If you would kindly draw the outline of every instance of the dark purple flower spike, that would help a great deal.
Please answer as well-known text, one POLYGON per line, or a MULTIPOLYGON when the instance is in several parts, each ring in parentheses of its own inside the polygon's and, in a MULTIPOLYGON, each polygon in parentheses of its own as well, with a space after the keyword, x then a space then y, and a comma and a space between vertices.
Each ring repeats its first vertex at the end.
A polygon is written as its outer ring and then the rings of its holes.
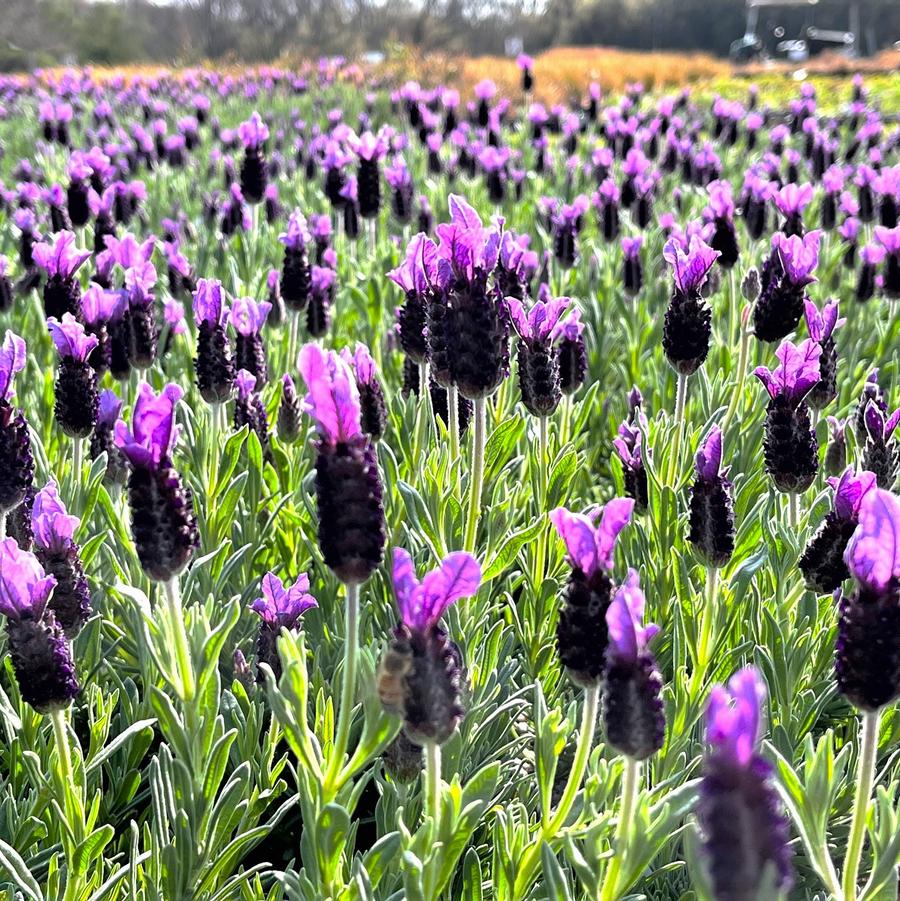
POLYGON ((405 550, 396 547, 393 552, 393 587, 401 620, 391 633, 391 641, 380 662, 378 684, 382 703, 387 710, 402 717, 406 736, 415 744, 443 744, 454 734, 464 714, 461 694, 463 674, 461 652, 440 623, 444 613, 456 600, 474 595, 481 584, 481 570, 477 561, 465 552, 450 553, 438 567, 425 575, 421 582, 417 579, 412 560, 405 550))
POLYGON ((833 335, 836 330, 845 324, 846 320, 839 318, 839 302, 836 300, 828 301, 820 312, 812 300, 806 299, 804 306, 805 317, 810 338, 818 344, 822 351, 820 358, 820 379, 809 392, 807 402, 812 409, 821 410, 837 397, 837 353, 833 335))
POLYGON ((778 890, 786 891, 793 881, 788 824, 773 783, 772 766, 758 754, 761 728, 761 708, 766 696, 765 686, 755 668, 747 667, 731 678, 727 688, 717 685, 712 689, 707 710, 707 739, 709 747, 704 761, 698 813, 714 895, 718 899, 756 899, 767 872, 778 890))
POLYGON ((618 535, 629 522, 635 505, 631 498, 615 498, 592 516, 573 513, 561 507, 551 512, 549 518, 566 545, 567 555, 571 568, 557 627, 557 647, 561 662, 574 682, 588 689, 599 684, 603 675, 608 632, 605 616, 615 589, 611 574, 613 556, 618 535))
POLYGON ((32 529, 35 555, 46 572, 56 580, 56 586, 49 601, 49 607, 67 638, 72 639, 80 632, 91 612, 90 595, 78 546, 74 540, 74 534, 81 521, 76 517, 69 515, 59 496, 56 483, 51 481, 35 495, 32 511, 32 529))
POLYGON ((665 736, 665 717, 662 696, 662 678, 648 644, 659 630, 655 624, 644 625, 645 598, 640 586, 638 573, 631 568, 624 583, 616 592, 606 612, 608 636, 603 692, 603 712, 606 740, 614 750, 634 760, 645 760, 662 748, 665 736))
POLYGON ((197 352, 195 362, 195 370, 199 392, 207 403, 216 404, 227 401, 231 396, 235 369, 230 352, 228 336, 225 329, 225 323, 229 312, 221 283, 216 280, 199 279, 193 298, 193 310, 197 331, 197 352))
POLYGON ((282 392, 278 410, 277 425, 277 434, 280 441, 286 444, 294 444, 299 438, 302 430, 300 401, 297 395, 295 383, 290 375, 286 374, 282 377, 282 392))
POLYGON ((720 253, 707 245, 697 234, 691 238, 689 248, 686 253, 676 240, 671 240, 666 243, 663 254, 666 261, 673 269, 674 291, 665 315, 663 334, 663 346, 668 362, 680 376, 690 376, 702 365, 708 354, 711 331, 711 310, 701 295, 700 291, 720 253))
POLYGON ((22 410, 12 405, 14 393, 14 378, 26 365, 26 345, 22 338, 7 329, 0 351, 0 516, 6 516, 23 502, 33 481, 34 467, 29 429, 22 410))
POLYGON ((285 246, 280 285, 281 296, 288 308, 296 313, 302 311, 308 303, 311 287, 311 273, 308 249, 312 241, 305 217, 298 209, 290 214, 286 231, 279 236, 279 241, 285 246))
POLYGON ((52 339, 60 358, 55 388, 55 417, 62 431, 71 438, 82 439, 88 437, 93 430, 98 410, 97 375, 94 369, 88 362, 90 355, 99 346, 99 338, 87 333, 84 327, 72 314, 67 312, 60 321, 51 316, 47 322, 52 339))
POLYGON ((319 436, 316 461, 316 481, 319 543, 325 562, 344 584, 355 585, 364 582, 381 562, 386 541, 381 482, 374 446, 362 430, 359 392, 351 369, 334 351, 326 352, 315 344, 306 344, 300 351, 298 366, 307 387, 304 407, 314 420, 319 436))
POLYGON ((249 204, 257 205, 264 199, 268 180, 268 173, 266 161, 263 155, 265 144, 269 136, 269 131, 258 112, 254 111, 249 119, 241 124, 238 129, 240 139, 245 149, 245 154, 241 164, 240 179, 241 192, 249 204))
POLYGON ((833 508, 827 514, 821 525, 807 545, 798 565, 804 577, 807 588, 820 594, 830 594, 837 590, 849 576, 849 570, 844 559, 845 551, 858 523, 860 505, 866 495, 877 487, 875 474, 865 471, 858 474, 849 466, 839 479, 831 478, 828 482, 834 490, 833 508))
POLYGON ((779 231, 772 237, 772 250, 761 270, 761 293, 754 310, 754 332, 759 340, 770 342, 780 341, 796 328, 802 316, 807 286, 816 280, 813 273, 817 266, 821 233, 813 230, 801 238, 795 235, 789 237, 779 231))
POLYGON ((507 305, 511 319, 520 338, 518 346, 518 364, 519 382, 523 405, 533 415, 539 417, 552 416, 562 399, 558 350, 553 338, 555 330, 570 302, 568 297, 537 301, 527 313, 519 299, 507 297, 507 305))
POLYGON ((250 609, 259 615, 261 620, 256 644, 257 660, 257 681, 264 682, 263 671, 258 667, 264 663, 270 667, 277 683, 282 673, 282 666, 277 650, 277 640, 283 629, 293 631, 298 630, 301 616, 310 609, 319 606, 316 600, 309 592, 310 585, 308 576, 304 573, 300 574, 294 584, 288 587, 272 571, 263 576, 261 587, 262 595, 250 605, 250 609))
POLYGON ((839 689, 857 708, 872 713, 900 697, 900 499, 886 490, 876 488, 866 492, 859 503, 857 527, 847 548, 845 559, 855 583, 854 592, 841 600, 836 651, 836 676, 839 689))
POLYGON ((585 326, 581 321, 581 309, 575 308, 558 321, 552 333, 552 337, 556 344, 560 376, 560 386, 564 395, 571 395, 586 381, 588 366, 587 351, 584 335, 585 326))
POLYGON ((115 425, 115 443, 131 464, 128 487, 132 518, 132 532, 141 565, 148 577, 154 581, 167 582, 178 576, 186 567, 199 543, 199 537, 190 489, 183 486, 179 475, 174 469, 171 456, 180 430, 175 424, 175 409, 183 394, 182 389, 169 383, 158 396, 148 384, 142 383, 138 390, 138 397, 133 410, 131 430, 121 418, 115 425))
POLYGON ((122 401, 114 391, 107 389, 100 392, 97 418, 90 442, 90 454, 92 461, 105 453, 107 458, 106 480, 113 485, 125 485, 128 473, 128 462, 115 443, 114 436, 115 425, 121 413, 122 401))
POLYGON ((798 346, 788 342, 783 342, 775 353, 781 363, 773 372, 761 366, 753 372, 764 385, 770 397, 766 412, 764 451, 766 469, 778 490, 785 493, 798 494, 810 487, 818 469, 818 447, 805 397, 820 379, 819 361, 821 354, 821 347, 811 339, 798 346))
POLYGON ((900 441, 895 434, 900 423, 900 407, 888 415, 887 409, 883 410, 875 400, 869 400, 864 413, 866 436, 863 452, 863 467, 875 473, 879 487, 888 490, 893 488, 900 473, 900 441))
POLYGON ((71 654, 70 646, 52 612, 46 607, 57 582, 52 575, 47 575, 34 555, 20 549, 15 539, 9 538, 0 542, 0 612, 7 618, 6 627, 9 654, 23 700, 40 713, 45 714, 68 707, 80 691, 71 654))
POLYGON ((236 333, 234 364, 236 370, 245 369, 255 377, 260 388, 268 381, 268 367, 264 342, 262 336, 262 330, 272 306, 266 301, 257 302, 251 298, 244 297, 234 299, 229 315, 229 321, 236 333))
POLYGON ((377 375, 375 362, 366 346, 358 342, 354 351, 344 348, 341 353, 342 359, 351 366, 355 376, 359 394, 362 431, 376 442, 383 437, 387 424, 387 409, 382 387, 377 375))
POLYGON ((644 455, 652 452, 643 445, 644 432, 647 427, 647 421, 642 409, 643 400, 640 392, 635 386, 629 394, 629 413, 625 420, 618 426, 618 434, 613 443, 614 450, 622 465, 626 494, 635 501, 635 511, 640 513, 646 510, 649 502, 647 473, 644 463, 644 455))
POLYGON ((80 308, 81 287, 74 275, 80 267, 91 255, 90 251, 78 251, 76 235, 70 231, 61 231, 55 238, 53 244, 42 242, 35 244, 32 251, 34 265, 45 272, 47 277, 43 293, 44 307, 46 316, 60 318, 67 312, 78 316, 80 308))
POLYGON ((690 505, 688 538, 703 561, 709 567, 720 568, 728 563, 734 551, 735 535, 735 525, 733 499, 733 486, 727 477, 728 469, 722 467, 722 454, 723 440, 720 428, 714 425, 698 450, 695 462, 695 478, 690 490, 690 505))

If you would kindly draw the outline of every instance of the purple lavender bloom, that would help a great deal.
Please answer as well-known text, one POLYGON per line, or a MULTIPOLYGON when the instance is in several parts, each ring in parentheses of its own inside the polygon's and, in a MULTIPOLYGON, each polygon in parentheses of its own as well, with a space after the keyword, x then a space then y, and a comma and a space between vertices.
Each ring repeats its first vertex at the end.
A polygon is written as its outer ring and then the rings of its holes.
POLYGON ((24 369, 27 360, 25 340, 7 329, 0 351, 0 402, 9 403, 14 395, 13 381, 15 375, 24 369))
POLYGON ((695 459, 695 479, 690 490, 690 501, 688 538, 705 564, 710 567, 721 567, 727 564, 733 554, 735 539, 735 523, 732 485, 728 478, 728 467, 722 468, 723 443, 721 430, 717 425, 713 425, 697 452, 695 459))
POLYGON ((77 270, 91 255, 91 251, 78 251, 77 246, 77 239, 74 233, 70 231, 63 231, 57 234, 53 243, 39 242, 33 246, 33 262, 51 278, 55 277, 63 281, 70 281, 77 270))
POLYGON ((79 362, 85 362, 90 354, 99 344, 98 338, 94 335, 87 334, 83 325, 70 313, 65 313, 60 321, 54 317, 50 317, 47 322, 51 337, 60 357, 67 357, 79 362))
POLYGON ((51 481, 35 495, 32 516, 32 523, 35 545, 43 551, 58 554, 66 552, 74 543, 74 534, 80 523, 79 517, 69 515, 58 493, 58 487, 55 481, 51 481))
POLYGON ((193 298, 193 310, 195 321, 198 327, 203 323, 212 328, 223 325, 229 312, 221 282, 214 279, 199 279, 193 298))
POLYGON ((609 572, 612 568, 615 545, 620 532, 630 521, 635 504, 631 498, 614 498, 601 509, 589 515, 573 513, 562 506, 550 512, 549 518, 566 545, 570 565, 589 578, 599 571, 609 572), (599 523, 594 522, 599 518, 599 523))
POLYGON ((625 582, 617 591, 606 613, 609 641, 607 652, 608 663, 636 665, 640 655, 645 654, 650 641, 659 631, 659 627, 653 623, 644 625, 643 621, 646 599, 640 588, 638 573, 631 568, 625 582))
POLYGON ((810 338, 818 344, 823 345, 830 339, 834 331, 846 323, 846 318, 838 319, 839 304, 837 300, 828 301, 821 312, 811 300, 807 299, 805 303, 805 317, 810 338))
POLYGON ((792 881, 788 827, 771 780, 771 767, 758 753, 761 729, 761 708, 766 696, 765 686, 754 667, 747 667, 731 678, 726 689, 718 685, 712 689, 707 710, 707 738, 710 748, 705 759, 699 813, 714 892, 717 898, 756 897, 765 870, 772 866, 777 888, 787 891, 792 881))
POLYGON ((257 302, 251 298, 235 298, 229 314, 229 322, 239 334, 245 337, 259 335, 265 323, 272 306, 266 301, 257 302))
POLYGON ((477 592, 481 582, 481 569, 476 559, 466 552, 455 552, 448 555, 439 567, 429 572, 419 581, 410 555, 403 548, 393 548, 392 582, 402 623, 410 629, 424 632, 436 626, 447 609, 459 599, 473 595, 477 592))
POLYGON ((796 235, 788 236, 781 232, 776 233, 772 239, 772 245, 779 255, 785 276, 795 287, 802 287, 812 283, 817 280, 812 273, 817 268, 821 232, 816 230, 808 233, 801 238, 796 235))
POLYGON ((709 481, 717 480, 721 476, 727 474, 727 468, 723 474, 722 467, 722 433, 720 428, 714 425, 698 450, 695 459, 695 471, 698 478, 709 481))
POLYGON ((782 342, 775 354, 781 364, 773 371, 761 366, 756 368, 753 373, 763 383, 771 399, 784 398, 794 407, 801 403, 811 388, 819 381, 820 375, 819 361, 821 354, 821 348, 815 341, 808 339, 798 346, 788 341, 782 342))
POLYGON ((510 317, 520 337, 525 341, 535 343, 547 342, 570 303, 570 297, 560 297, 546 301, 538 300, 527 313, 521 301, 510 296, 506 301, 510 317))
POLYGON ((265 624, 278 632, 283 628, 295 629, 302 614, 308 610, 318 606, 316 599, 309 593, 310 585, 309 578, 305 573, 301 573, 293 585, 286 587, 281 579, 270 571, 263 576, 261 584, 262 596, 258 598, 250 605, 250 609, 259 615, 265 624))
POLYGON ((325 351, 317 345, 309 343, 301 349, 298 361, 299 370, 306 384, 308 393, 304 399, 304 408, 312 417, 323 441, 333 446, 350 441, 361 434, 359 394, 356 381, 350 368, 334 351, 325 351))
POLYGON ((98 418, 98 424, 111 429, 113 428, 120 415, 123 403, 116 393, 110 389, 106 389, 101 392, 99 397, 98 418))
POLYGON ((141 383, 132 416, 132 429, 121 418, 115 425, 115 444, 135 466, 152 469, 158 467, 163 460, 169 458, 180 433, 180 428, 175 423, 175 408, 183 396, 183 390, 175 384, 169 384, 157 395, 149 384, 141 383))
POLYGON ((676 290, 684 296, 698 291, 705 282, 709 272, 720 253, 705 243, 697 234, 691 237, 689 248, 686 253, 677 241, 670 239, 664 247, 663 256, 667 263, 672 267, 676 290))
POLYGON ((847 548, 846 559, 852 576, 861 587, 877 596, 882 596, 896 590, 900 577, 900 498, 886 490, 878 488, 867 492, 860 503, 858 512, 859 524, 847 548))
POLYGON ((11 620, 31 620, 38 621, 42 619, 50 596, 56 584, 55 577, 47 575, 34 555, 20 549, 16 541, 11 537, 0 542, 0 612, 11 620))
POLYGON ((84 293, 81 300, 81 311, 84 322, 90 327, 94 329, 114 319, 123 312, 127 299, 121 292, 107 290, 94 282, 84 293))
POLYGON ((269 138, 269 129, 263 121, 258 112, 254 111, 251 115, 250 119, 240 124, 238 128, 238 133, 241 141, 246 149, 259 151, 269 138))

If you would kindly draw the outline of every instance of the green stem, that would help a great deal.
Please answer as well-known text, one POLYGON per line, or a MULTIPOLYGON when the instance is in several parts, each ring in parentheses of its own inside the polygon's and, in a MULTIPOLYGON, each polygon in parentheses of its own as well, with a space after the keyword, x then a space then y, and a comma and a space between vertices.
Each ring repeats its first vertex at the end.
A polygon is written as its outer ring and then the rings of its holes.
POLYGON ((874 781, 877 751, 880 711, 864 713, 862 717, 861 744, 851 828, 843 870, 843 901, 855 901, 857 894, 857 880, 862 849, 864 841, 868 806, 874 781))
POLYGON ((83 439, 79 438, 73 438, 73 472, 75 480, 75 490, 77 490, 80 480, 82 467, 83 449, 83 439))
POLYGON ((460 437, 458 407, 458 388, 453 384, 447 390, 448 425, 450 442, 450 462, 451 468, 456 467, 457 474, 455 478, 457 495, 459 492, 459 470, 457 465, 460 455, 460 437))
POLYGON ((63 784, 63 807, 76 844, 80 844, 84 837, 84 826, 82 813, 73 804, 75 790, 74 773, 71 757, 71 751, 68 738, 66 720, 66 711, 63 707, 51 711, 49 715, 53 726, 54 742, 58 759, 61 779, 63 784))
POLYGON ((750 332, 748 328, 742 325, 737 372, 737 378, 730 402, 721 426, 723 436, 727 431, 728 427, 737 410, 741 397, 747 373, 747 364, 749 352, 750 332))
POLYGON ((334 746, 326 777, 326 792, 338 783, 338 777, 343 766, 348 744, 356 689, 356 676, 359 646, 359 599, 360 587, 358 583, 346 584, 345 613, 345 645, 340 708, 334 746))
POLYGON ((676 401, 674 416, 676 427, 673 446, 671 452, 668 483, 674 487, 677 478, 681 445, 685 428, 685 412, 687 396, 687 376, 679 373, 677 378, 676 401))
POLYGON ((474 400, 472 459, 469 488, 469 507, 465 532, 464 549, 472 553, 475 549, 477 531, 480 514, 482 488, 484 472, 484 461, 486 422, 486 402, 484 398, 474 400))
POLYGON ((425 746, 425 766, 426 796, 423 808, 423 816, 431 817, 432 825, 432 836, 436 837, 439 831, 441 808, 441 746, 435 742, 428 742, 425 746))
POLYGON ((176 576, 163 583, 167 612, 167 616, 172 633, 176 663, 180 684, 180 698, 186 704, 190 704, 195 695, 195 683, 191 650, 184 617, 180 593, 180 586, 176 576))
POLYGON ((419 365, 419 390, 414 433, 414 456, 411 462, 411 466, 414 470, 419 465, 422 455, 426 452, 427 437, 431 430, 433 418, 431 414, 431 397, 429 385, 429 365, 427 361, 421 361, 419 365))
POLYGON ((0 540, 6 539, 6 534, 7 512, 0 512, 0 540))
POLYGON ((606 873, 600 895, 600 901, 613 901, 617 896, 619 878, 621 871, 629 832, 637 800, 640 771, 640 762, 626 756, 623 770, 621 802, 615 838, 614 856, 606 873))
MULTIPOLYGON (((543 521, 547 511, 548 477, 548 428, 547 417, 543 416, 538 419, 539 434, 538 457, 537 464, 538 470, 537 517, 543 521)), ((536 544, 536 560, 535 591, 538 591, 543 580, 545 570, 547 531, 545 523, 538 533, 536 544)))
POLYGON ((795 491, 788 494, 788 509, 787 513, 789 526, 793 530, 797 529, 799 521, 799 509, 798 496, 795 491))
POLYGON ((581 724, 575 756, 560 803, 549 824, 544 831, 545 838, 554 836, 565 823, 581 787, 591 753, 598 714, 600 689, 599 684, 585 689, 581 724))
POLYGON ((697 656, 690 686, 692 696, 699 686, 709 660, 710 645, 714 643, 714 627, 716 620, 716 606, 718 590, 718 569, 711 566, 707 568, 706 588, 704 602, 700 612, 701 629, 697 649, 697 656))

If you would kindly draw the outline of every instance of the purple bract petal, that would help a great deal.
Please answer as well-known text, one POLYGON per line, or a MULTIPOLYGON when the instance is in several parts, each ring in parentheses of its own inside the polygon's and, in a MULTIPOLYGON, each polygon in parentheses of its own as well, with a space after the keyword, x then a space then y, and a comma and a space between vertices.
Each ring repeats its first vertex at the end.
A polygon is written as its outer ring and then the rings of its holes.
POLYGON ((699 235, 695 234, 691 238, 687 254, 675 239, 666 242, 663 252, 663 257, 672 268, 676 287, 681 293, 686 294, 699 289, 705 281, 708 273, 720 253, 707 245, 699 235))
POLYGON ((775 354, 782 364, 773 371, 761 366, 754 370, 754 375, 760 379, 773 399, 784 395, 792 404, 798 404, 820 379, 820 366, 821 348, 814 340, 808 339, 798 346, 786 340, 781 344, 775 354))
POLYGON ((835 513, 844 520, 856 519, 858 515, 860 506, 865 496, 877 486, 875 473, 863 471, 857 474, 851 465, 844 472, 839 479, 829 479, 829 483, 835 489, 834 506, 835 513))
POLYGON ((333 351, 326 352, 316 344, 310 343, 301 348, 298 365, 308 391, 304 401, 305 408, 315 420, 320 435, 331 444, 345 442, 361 434, 359 396, 356 381, 348 365, 333 351))
POLYGON ((151 468, 158 466, 161 460, 169 456, 177 440, 180 430, 175 423, 175 408, 183 395, 183 390, 175 384, 167 384, 158 396, 149 384, 141 383, 132 416, 132 429, 128 428, 124 420, 118 420, 115 427, 115 443, 133 465, 151 468))
POLYGON ((47 325, 56 348, 61 357, 68 357, 83 363, 99 343, 99 339, 94 335, 86 334, 84 326, 69 312, 63 314, 62 322, 51 316, 47 321, 47 325))
POLYGON ((218 280, 200 278, 197 283, 196 289, 193 295, 193 310, 195 321, 197 325, 205 324, 212 327, 222 325, 228 310, 224 300, 224 291, 221 284, 218 280))
POLYGON ((634 663, 639 655, 645 651, 649 642, 659 632, 659 627, 654 624, 643 625, 643 619, 646 601, 640 586, 639 576, 636 570, 630 569, 624 583, 616 592, 606 614, 609 638, 607 654, 610 659, 634 663))
POLYGON ((695 469, 698 477, 707 481, 714 481, 720 476, 722 457, 722 431, 717 425, 713 425, 708 435, 698 450, 695 461, 695 469))
POLYGON ((99 401, 98 420, 98 424, 111 428, 119 417, 122 407, 122 401, 112 389, 105 389, 100 394, 99 401))
POLYGON ((31 521, 36 545, 43 550, 58 553, 66 551, 72 544, 74 533, 80 523, 79 517, 69 515, 67 510, 59 496, 56 481, 51 481, 35 495, 31 521))
POLYGON ((469 553, 455 552, 448 555, 439 567, 426 574, 420 584, 416 576, 414 566, 409 554, 403 548, 395 548, 393 552, 392 581, 402 622, 410 628, 424 631, 437 623, 451 604, 463 597, 474 595, 480 586, 481 572, 479 564, 469 553))
POLYGON ((900 578, 900 498, 885 490, 876 488, 867 492, 860 504, 858 515, 859 523, 845 553, 845 558, 852 575, 862 586, 879 593, 884 592, 892 582, 900 578))
POLYGON ((74 233, 70 231, 62 231, 57 234, 53 243, 41 242, 34 245, 33 252, 34 264, 45 271, 49 277, 57 276, 62 279, 70 279, 81 265, 91 256, 91 251, 78 251, 77 246, 77 239, 74 233))
POLYGON ((760 738, 761 726, 761 708, 766 696, 766 687, 755 667, 746 667, 734 675, 729 682, 727 689, 719 684, 711 690, 706 716, 707 724, 707 740, 712 747, 729 754, 739 766, 747 766, 753 758, 760 738))
POLYGON ((9 401, 14 394, 13 381, 15 375, 23 369, 26 363, 26 345, 24 339, 15 334, 11 330, 7 330, 0 351, 0 400, 9 401))
POLYGON ((303 613, 310 609, 318 606, 316 599, 309 592, 309 579, 305 573, 301 573, 294 584, 286 588, 282 580, 270 571, 263 576, 261 584, 262 597, 258 598, 250 605, 250 609, 259 614, 265 623, 274 628, 295 629, 303 613))
POLYGON ((53 575, 48 576, 34 555, 20 549, 15 539, 9 538, 0 542, 0 612, 12 619, 28 618, 38 620, 42 617, 48 600, 57 582, 53 575))
POLYGON ((267 301, 256 301, 251 298, 243 297, 234 299, 229 316, 230 323, 238 333, 246 337, 259 334, 273 305, 267 301))

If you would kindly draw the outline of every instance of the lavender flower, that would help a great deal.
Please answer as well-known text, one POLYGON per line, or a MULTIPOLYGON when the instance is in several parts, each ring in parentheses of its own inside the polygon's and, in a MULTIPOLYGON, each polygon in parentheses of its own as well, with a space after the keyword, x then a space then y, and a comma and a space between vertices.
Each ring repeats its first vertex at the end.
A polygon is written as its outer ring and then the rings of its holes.
POLYGON ((857 528, 847 548, 845 558, 850 572, 856 584, 853 593, 841 600, 836 649, 835 669, 838 688, 852 704, 865 711, 875 711, 900 697, 900 498, 877 487, 867 492, 859 504, 857 528))
POLYGON ((236 333, 236 340, 234 364, 236 369, 244 369, 253 374, 260 386, 264 385, 268 378, 268 367, 265 348, 261 332, 272 306, 266 301, 259 302, 247 297, 234 299, 229 315, 229 321, 236 333))
POLYGON ((818 448, 805 397, 821 378, 819 363, 822 348, 811 339, 798 346, 788 342, 783 342, 775 353, 781 364, 773 372, 761 366, 753 372, 764 385, 770 397, 767 407, 764 443, 764 452, 766 469, 778 490, 787 493, 801 493, 811 486, 818 468, 818 448))
POLYGON ((279 236, 279 240, 284 246, 284 258, 280 285, 281 295, 286 305, 296 312, 303 310, 308 302, 311 285, 311 277, 308 248, 312 240, 308 230, 306 219, 299 210, 295 210, 289 218, 286 231, 279 236))
POLYGON ((240 184, 242 194, 248 203, 255 205, 264 200, 268 179, 267 165, 262 153, 270 132, 258 112, 254 111, 249 119, 239 126, 238 132, 245 149, 245 154, 241 165, 240 184))
POLYGON ((115 444, 114 437, 115 424, 121 414, 122 400, 111 390, 107 389, 100 392, 97 417, 90 443, 90 456, 93 461, 105 453, 107 457, 106 480, 113 485, 122 485, 126 483, 128 472, 128 464, 123 454, 115 444))
POLYGON ((48 576, 34 555, 20 549, 15 540, 10 538, 0 541, 0 610, 7 618, 6 628, 9 651, 14 671, 23 700, 42 714, 67 707, 80 691, 69 645, 52 612, 47 610, 47 604, 56 584, 54 576, 48 576))
POLYGON ((833 336, 834 331, 844 325, 847 320, 838 318, 839 304, 837 300, 828 301, 820 312, 814 303, 807 299, 804 305, 805 317, 810 338, 821 347, 820 366, 820 379, 810 391, 806 400, 811 408, 821 410, 837 397, 837 354, 833 336))
POLYGON ((686 253, 673 238, 665 244, 663 255, 673 270, 675 289, 665 315, 663 334, 663 347, 668 361, 680 376, 690 376, 702 365, 708 354, 711 331, 711 311, 701 295, 700 290, 720 253, 707 245, 699 236, 693 235, 686 253))
POLYGON ((270 447, 268 421, 266 411, 256 387, 256 377, 246 370, 240 369, 235 378, 236 395, 233 418, 235 430, 239 430, 246 426, 256 434, 266 458, 270 457, 270 447))
POLYGON ((638 573, 631 568, 624 584, 617 590, 605 614, 608 633, 603 693, 603 716, 607 743, 616 751, 635 760, 645 760, 662 748, 665 736, 665 717, 662 696, 662 678, 648 644, 660 629, 654 624, 644 625, 645 598, 640 586, 638 573))
POLYGON ((722 468, 722 434, 720 428, 714 425, 698 450, 695 461, 695 478, 690 491, 690 505, 688 538, 705 564, 710 567, 721 567, 727 564, 733 554, 735 541, 735 524, 733 500, 733 487, 727 476, 728 468, 722 468))
POLYGON ((613 442, 614 449, 622 464, 626 493, 634 500, 636 512, 644 512, 648 507, 648 478, 644 463, 644 454, 643 435, 647 427, 647 421, 642 409, 642 398, 639 390, 635 386, 629 396, 629 416, 619 425, 617 438, 613 442))
POLYGON ((36 494, 33 503, 31 522, 36 557, 45 571, 55 579, 56 585, 49 603, 49 607, 67 638, 72 639, 80 632, 91 612, 90 595, 78 546, 75 542, 73 536, 80 523, 78 517, 69 515, 59 496, 56 481, 51 481, 36 494))
POLYGON ((301 572, 293 585, 286 587, 281 579, 270 571, 263 576, 261 584, 262 595, 250 605, 250 609, 260 616, 260 625, 256 644, 257 658, 257 681, 263 683, 264 677, 260 664, 267 664, 271 669, 276 682, 281 678, 282 668, 277 649, 277 640, 283 629, 294 632, 298 629, 301 616, 307 611, 318 606, 316 599, 309 592, 310 585, 308 576, 301 572))
POLYGON ((771 253, 763 267, 761 275, 761 293, 754 310, 754 330, 758 339, 769 342, 780 341, 796 328, 802 315, 806 287, 816 280, 812 273, 818 265, 820 231, 811 231, 801 238, 795 235, 789 237, 780 232, 773 236, 771 253))
POLYGON ((879 487, 890 490, 893 486, 900 472, 900 442, 894 436, 900 421, 900 407, 888 415, 887 408, 883 409, 873 400, 869 400, 864 414, 866 433, 866 439, 863 451, 863 467, 875 473, 879 487))
POLYGON ((282 377, 282 392, 278 410, 277 427, 277 433, 280 440, 286 444, 292 444, 297 441, 301 433, 301 414, 300 403, 294 382, 290 375, 286 374, 282 377))
POLYGON ((80 267, 92 254, 88 251, 78 251, 76 247, 77 238, 72 231, 62 231, 55 238, 53 244, 42 242, 35 244, 32 251, 34 265, 45 272, 47 277, 43 293, 44 308, 47 316, 59 318, 65 313, 78 314, 81 290, 75 274, 80 267))
POLYGON ((319 433, 316 463, 316 485, 319 525, 319 542, 325 562, 345 584, 363 583, 381 562, 385 540, 384 512, 382 506, 382 489, 374 446, 362 430, 359 394, 353 374, 347 364, 334 352, 326 352, 314 344, 307 344, 300 350, 299 369, 307 387, 304 407, 312 417, 319 433))
POLYGON ((362 430, 374 441, 378 441, 383 436, 387 423, 387 411, 382 387, 378 379, 374 360, 366 345, 358 342, 353 353, 347 347, 342 350, 341 357, 353 370, 359 392, 362 430))
POLYGON ((552 339, 556 342, 560 377, 560 387, 564 395, 573 394, 585 381, 587 374, 587 351, 583 333, 585 328, 582 322, 580 309, 576 308, 558 321, 551 334, 552 339))
POLYGON ((99 343, 97 337, 86 333, 83 325, 70 313, 64 313, 61 322, 51 316, 47 322, 52 339, 60 357, 55 390, 55 417, 63 432, 71 437, 78 438, 87 437, 93 429, 98 407, 97 378, 95 371, 87 362, 88 358, 99 343))
POLYGON ((883 226, 876 226, 874 232, 876 241, 884 248, 886 255, 884 266, 884 272, 883 289, 886 296, 891 299, 900 299, 900 226, 889 229, 883 226))
POLYGON ((158 396, 148 384, 142 383, 139 387, 130 429, 124 420, 117 420, 114 435, 115 443, 131 464, 128 487, 132 518, 132 533, 142 567, 149 578, 158 581, 169 581, 183 571, 199 543, 199 538, 190 489, 183 486, 180 477, 173 467, 171 456, 180 430, 175 423, 175 409, 183 394, 182 388, 169 383, 158 396))
POLYGON ((574 682, 584 687, 597 685, 603 676, 608 635, 606 612, 611 602, 615 586, 610 574, 613 564, 613 556, 618 535, 630 520, 634 507, 633 499, 616 498, 591 515, 575 514, 561 507, 550 512, 549 518, 565 544, 571 569, 557 626, 557 647, 561 662, 574 682))
POLYGON ((552 415, 562 399, 560 379, 558 351, 553 339, 554 331, 570 302, 568 297, 537 301, 527 313, 518 299, 510 297, 506 300, 510 317, 520 337, 518 348, 518 361, 519 383, 523 405, 533 416, 546 417, 552 415))
POLYGON ((193 298, 193 312, 197 330, 197 351, 195 366, 198 387, 201 395, 207 403, 214 404, 226 401, 231 395, 234 376, 234 367, 229 350, 229 341, 224 325, 229 313, 221 283, 216 280, 199 279, 193 298))
POLYGON ((727 688, 717 685, 712 689, 707 710, 707 739, 709 746, 704 762, 698 812, 714 894, 719 901, 756 898, 767 872, 775 887, 785 892, 793 882, 788 827, 773 782, 771 765, 758 754, 761 725, 761 708, 766 696, 765 686, 755 668, 747 667, 731 678, 727 688))
POLYGON ((462 661, 460 650, 439 623, 446 610, 459 599, 476 594, 481 581, 481 570, 477 561, 465 552, 450 553, 437 568, 428 573, 419 582, 410 555, 400 547, 393 550, 392 582, 401 620, 392 632, 390 643, 380 663, 378 684, 382 704, 388 711, 402 716, 406 738, 417 744, 444 744, 455 732, 464 714, 461 695, 462 661))

